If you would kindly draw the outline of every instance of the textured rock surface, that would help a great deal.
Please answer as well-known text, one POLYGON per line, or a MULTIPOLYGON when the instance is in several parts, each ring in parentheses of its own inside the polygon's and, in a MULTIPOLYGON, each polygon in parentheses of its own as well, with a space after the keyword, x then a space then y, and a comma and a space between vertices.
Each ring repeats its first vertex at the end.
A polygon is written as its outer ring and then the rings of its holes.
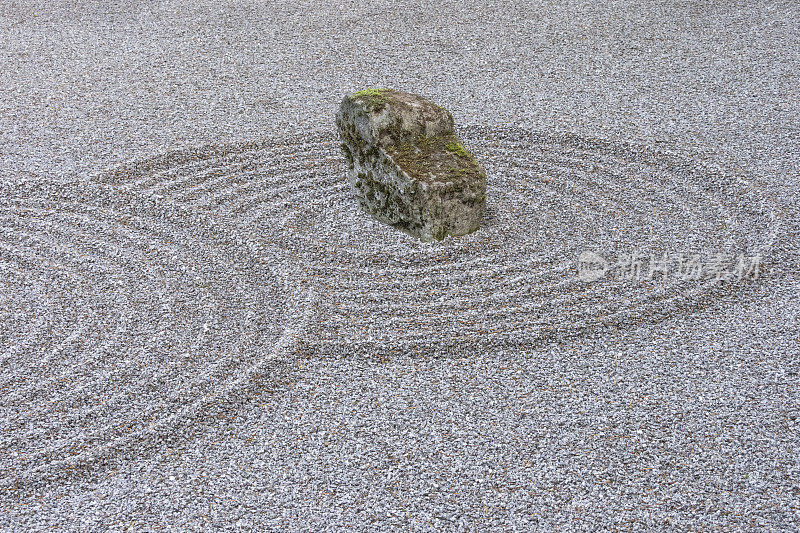
POLYGON ((336 116, 344 153, 348 163, 348 179, 357 200, 363 209, 378 219, 425 241, 440 240, 448 235, 457 236, 468 234, 478 229, 485 210, 486 188, 486 175, 474 158, 464 147, 454 132, 452 115, 444 109, 414 94, 382 89, 368 89, 345 97, 336 116))

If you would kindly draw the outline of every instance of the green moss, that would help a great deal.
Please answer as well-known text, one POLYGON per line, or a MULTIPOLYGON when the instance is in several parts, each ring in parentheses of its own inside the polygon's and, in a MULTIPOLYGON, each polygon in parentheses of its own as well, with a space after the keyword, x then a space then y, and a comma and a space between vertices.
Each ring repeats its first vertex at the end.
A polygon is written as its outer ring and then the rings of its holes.
POLYGON ((364 97, 383 96, 383 93, 389 89, 382 88, 369 88, 354 93, 353 96, 357 98, 364 97))
POLYGON ((465 157, 469 158, 471 155, 464 147, 460 142, 449 142, 445 147, 446 150, 457 155, 461 157, 465 157))
POLYGON ((388 102, 390 98, 388 94, 389 89, 379 88, 369 88, 353 93, 352 98, 360 101, 365 104, 369 108, 377 108, 382 106, 388 102))
POLYGON ((411 176, 419 179, 428 180, 431 173, 442 181, 460 182, 474 175, 483 173, 473 156, 463 146, 454 134, 447 134, 427 137, 422 136, 410 141, 386 147, 393 160, 411 176))

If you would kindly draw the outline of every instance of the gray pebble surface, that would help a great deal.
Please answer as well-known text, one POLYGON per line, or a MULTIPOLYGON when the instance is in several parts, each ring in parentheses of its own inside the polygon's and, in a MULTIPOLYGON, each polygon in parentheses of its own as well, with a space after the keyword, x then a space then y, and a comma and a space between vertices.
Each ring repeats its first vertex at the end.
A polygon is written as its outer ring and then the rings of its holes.
POLYGON ((0 530, 481 530, 794 531, 800 529, 800 263, 798 254, 800 169, 800 7, 796 2, 622 2, 276 2, 3 2, 0 11, 0 530), (367 87, 390 87, 422 94, 452 111, 464 142, 486 166, 489 182, 486 228, 465 238, 424 245, 372 221, 352 204, 332 120, 343 94, 367 87), (710 250, 764 254, 764 275, 748 283, 630 283, 613 278, 581 286, 570 269, 579 252, 589 247, 604 252, 710 250))

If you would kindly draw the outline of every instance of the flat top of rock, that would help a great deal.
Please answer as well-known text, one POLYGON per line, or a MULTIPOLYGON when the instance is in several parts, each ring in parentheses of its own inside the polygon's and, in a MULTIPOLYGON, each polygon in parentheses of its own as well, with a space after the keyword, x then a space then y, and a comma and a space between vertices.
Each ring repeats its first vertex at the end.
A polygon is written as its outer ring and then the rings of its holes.
POLYGON ((447 110, 416 94, 388 89, 367 89, 347 96, 342 103, 342 114, 349 110, 366 117, 369 122, 358 129, 362 135, 382 147, 409 176, 427 182, 459 184, 467 180, 474 180, 475 176, 483 174, 483 170, 469 151, 465 149, 454 132, 453 117, 447 110))
POLYGON ((365 109, 372 112, 381 110, 387 105, 392 107, 412 109, 419 115, 426 116, 431 119, 443 119, 453 121, 450 113, 443 108, 419 95, 411 93, 389 89, 372 88, 356 92, 346 97, 364 105, 365 109))
POLYGON ((418 95, 389 89, 367 89, 348 96, 343 100, 341 111, 365 115, 369 123, 369 129, 361 132, 369 142, 375 142, 384 147, 393 144, 404 142, 421 135, 430 136, 455 132, 452 115, 443 108, 418 95))

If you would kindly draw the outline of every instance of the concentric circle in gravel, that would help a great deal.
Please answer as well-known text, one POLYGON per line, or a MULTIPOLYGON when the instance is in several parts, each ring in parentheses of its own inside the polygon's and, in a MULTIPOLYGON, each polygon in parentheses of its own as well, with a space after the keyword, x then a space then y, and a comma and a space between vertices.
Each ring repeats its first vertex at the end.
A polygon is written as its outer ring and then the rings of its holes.
POLYGON ((239 238, 221 211, 211 213, 158 196, 97 182, 50 183, 36 181, 9 186, 0 197, 0 320, 9 327, 0 338, 0 388, 3 397, 0 453, 11 458, 10 469, 3 471, 3 480, 23 479, 35 473, 54 475, 118 452, 129 453, 144 442, 175 431, 181 425, 240 392, 263 373, 270 373, 270 362, 294 351, 306 315, 308 292, 301 289, 290 268, 274 269, 279 251, 239 238))
MULTIPOLYGON (((320 327, 312 339, 322 347, 348 352, 361 345, 365 353, 410 352, 463 355, 465 350, 484 350, 507 345, 532 345, 571 337, 587 330, 661 319, 679 310, 689 309, 739 285, 706 277, 686 281, 674 273, 629 279, 610 276, 588 283, 578 278, 577 259, 588 250, 612 261, 631 254, 660 258, 697 257, 709 262, 719 255, 759 257, 768 269, 771 248, 776 244, 778 225, 774 207, 757 182, 692 162, 692 154, 680 155, 651 148, 564 135, 533 133, 511 128, 497 129, 471 127, 461 132, 466 143, 486 168, 488 176, 487 217, 482 228, 469 236, 424 244, 374 220, 357 208, 346 183, 335 140, 311 140, 298 151, 290 175, 291 186, 282 192, 284 204, 271 204, 275 211, 258 215, 274 225, 275 239, 307 266, 321 294, 320 327)), ((258 196, 247 199, 254 205, 261 201, 258 196)))
POLYGON ((271 359, 291 356, 299 347, 368 356, 385 351, 458 354, 510 345, 543 343, 595 329, 657 319, 698 304, 721 291, 735 290, 736 284, 665 276, 644 282, 605 277, 588 284, 577 276, 576 259, 587 249, 609 257, 633 251, 761 254, 767 266, 778 230, 774 210, 757 182, 700 166, 686 157, 653 149, 563 135, 536 134, 512 129, 466 128, 461 136, 488 171, 487 219, 478 233, 426 244, 377 222, 357 207, 349 191, 335 134, 311 133, 283 139, 187 150, 128 164, 93 179, 60 184, 37 181, 8 186, 0 206, 0 321, 14 327, 2 332, 3 450, 14 458, 6 478, 90 462, 97 457, 133 447, 244 390, 271 359))

